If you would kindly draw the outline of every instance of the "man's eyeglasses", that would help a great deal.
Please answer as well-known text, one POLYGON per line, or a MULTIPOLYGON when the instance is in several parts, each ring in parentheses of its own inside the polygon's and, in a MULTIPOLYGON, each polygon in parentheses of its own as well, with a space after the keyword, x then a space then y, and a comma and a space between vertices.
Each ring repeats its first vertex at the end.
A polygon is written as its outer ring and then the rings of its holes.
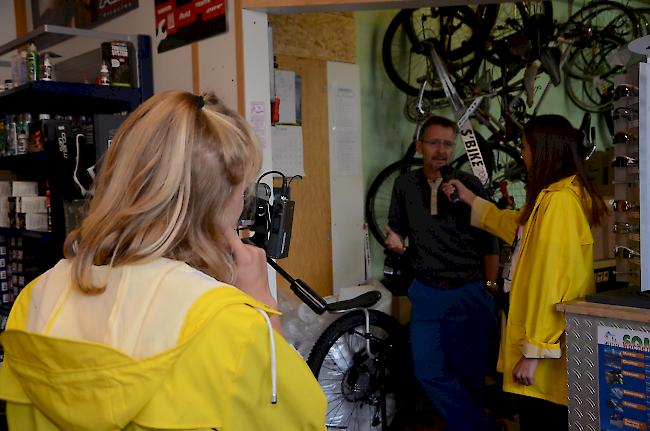
POLYGON ((629 144, 634 142, 638 142, 638 137, 635 136, 635 135, 624 132, 619 132, 617 133, 616 133, 613 139, 613 144, 617 145, 620 144, 629 144))
POLYGON ((630 211, 634 209, 639 209, 641 205, 625 200, 616 200, 612 201, 612 207, 614 211, 625 212, 630 211))
POLYGON ((428 140, 420 138, 419 141, 426 144, 433 146, 441 146, 447 148, 453 148, 455 144, 453 141, 440 139, 436 139, 428 140))
POLYGON ((637 110, 632 108, 624 107, 619 107, 613 110, 612 117, 614 120, 625 119, 628 121, 633 121, 638 120, 639 115, 637 110))
POLYGON ((625 246, 616 246, 614 249, 614 255, 617 257, 621 257, 625 259, 631 259, 636 257, 640 257, 640 253, 637 251, 625 246))
POLYGON ((635 86, 627 84, 622 84, 616 86, 614 90, 613 99, 616 101, 622 98, 633 97, 639 97, 639 88, 635 86))
POLYGON ((612 166, 615 167, 623 168, 630 167, 634 167, 638 166, 638 159, 628 156, 618 156, 612 160, 612 166))
POLYGON ((637 233, 641 230, 639 225, 632 225, 626 222, 615 222, 612 228, 613 233, 619 233, 623 234, 632 233, 637 233))

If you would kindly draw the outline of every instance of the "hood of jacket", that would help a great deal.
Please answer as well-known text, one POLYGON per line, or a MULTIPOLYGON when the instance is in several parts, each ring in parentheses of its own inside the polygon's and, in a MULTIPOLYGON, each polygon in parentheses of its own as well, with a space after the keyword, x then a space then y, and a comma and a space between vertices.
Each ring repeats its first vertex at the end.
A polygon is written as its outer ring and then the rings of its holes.
POLYGON ((153 357, 138 360, 110 347, 99 344, 62 339, 27 332, 22 330, 11 329, 2 334, 1 341, 10 359, 8 363, 10 368, 5 374, 8 379, 20 379, 7 387, 14 387, 14 394, 9 395, 16 402, 30 402, 60 428, 73 431, 103 431, 123 429, 150 400, 185 346, 180 346, 153 357))
POLYGON ((106 294, 107 303, 98 305, 95 318, 82 308, 84 303, 92 310, 93 303, 76 288, 62 286, 69 277, 69 262, 63 261, 25 288, 13 306, 6 330, 0 337, 5 353, 5 361, 0 370, 0 398, 16 403, 32 404, 60 429, 74 431, 102 431, 121 430, 134 420, 153 398, 183 353, 216 313, 231 304, 247 304, 272 312, 237 289, 222 283, 179 262, 163 259, 141 265, 128 266, 111 275, 116 281, 113 287, 109 278, 106 294), (184 321, 190 307, 193 318, 189 325, 184 321), (136 296, 130 289, 143 289, 136 296), (69 338, 67 328, 76 335, 69 338), (84 339, 84 334, 92 334, 91 339, 84 339), (142 280, 150 280, 144 286, 142 280))

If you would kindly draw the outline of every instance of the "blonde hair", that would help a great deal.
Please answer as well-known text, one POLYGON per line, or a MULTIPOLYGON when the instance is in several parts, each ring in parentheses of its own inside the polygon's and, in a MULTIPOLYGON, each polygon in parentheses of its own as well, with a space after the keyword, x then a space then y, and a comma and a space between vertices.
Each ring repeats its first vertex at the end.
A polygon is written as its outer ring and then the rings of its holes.
POLYGON ((72 282, 86 293, 102 293, 105 287, 91 285, 91 265, 118 266, 163 257, 179 260, 218 279, 232 282, 236 276, 234 262, 222 233, 224 228, 232 228, 232 220, 224 220, 223 208, 233 197, 233 191, 238 185, 251 183, 260 170, 261 150, 249 126, 238 114, 228 109, 212 93, 199 97, 186 92, 168 91, 154 95, 130 114, 118 131, 102 163, 94 197, 91 201, 88 214, 79 227, 69 234, 64 245, 64 256, 72 259, 72 282))

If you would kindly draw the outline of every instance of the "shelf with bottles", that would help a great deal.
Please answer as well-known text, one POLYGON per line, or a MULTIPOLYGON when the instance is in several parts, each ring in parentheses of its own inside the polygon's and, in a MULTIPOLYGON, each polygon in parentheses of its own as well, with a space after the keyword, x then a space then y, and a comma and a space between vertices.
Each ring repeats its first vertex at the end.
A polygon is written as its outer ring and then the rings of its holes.
POLYGON ((125 111, 130 111, 153 94, 153 80, 151 46, 150 36, 141 35, 127 35, 49 25, 45 25, 19 38, 0 46, 0 55, 15 52, 10 63, 0 61, 0 66, 11 66, 11 78, 0 84, 0 112, 17 113, 38 106, 42 112, 55 110, 60 113, 79 114, 86 112, 104 113, 108 114, 125 111), (53 62, 58 55, 41 49, 48 45, 43 45, 52 35, 101 40, 99 44, 92 44, 96 49, 53 62), (62 68, 58 77, 57 67, 62 68))

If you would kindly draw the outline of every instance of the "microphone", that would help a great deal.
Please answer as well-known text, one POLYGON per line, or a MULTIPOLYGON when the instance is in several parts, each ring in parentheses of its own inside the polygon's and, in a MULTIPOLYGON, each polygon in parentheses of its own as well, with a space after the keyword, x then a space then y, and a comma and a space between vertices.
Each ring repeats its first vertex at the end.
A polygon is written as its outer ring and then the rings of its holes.
MULTIPOLYGON (((450 180, 456 178, 453 174, 453 169, 450 165, 445 165, 440 168, 440 170, 444 182, 448 182, 450 180)), ((457 190, 454 190, 451 195, 451 202, 456 203, 460 202, 460 198, 457 190)))

